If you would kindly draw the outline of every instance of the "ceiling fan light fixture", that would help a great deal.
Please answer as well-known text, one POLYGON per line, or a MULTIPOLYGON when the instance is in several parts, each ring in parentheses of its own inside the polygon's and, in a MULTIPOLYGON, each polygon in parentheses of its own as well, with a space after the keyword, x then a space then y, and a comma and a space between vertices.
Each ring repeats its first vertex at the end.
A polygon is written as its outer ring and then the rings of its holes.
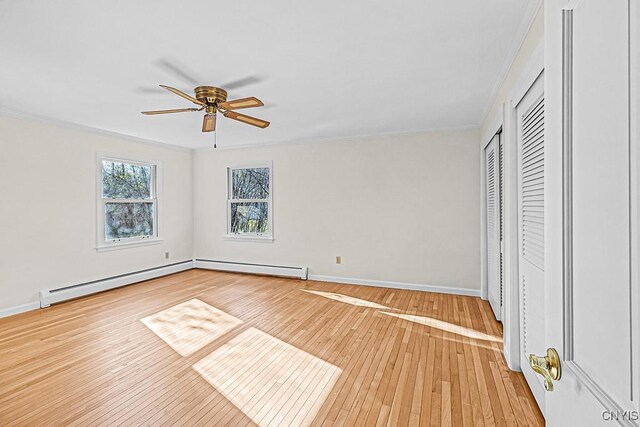
POLYGON ((215 131, 216 125, 216 114, 214 113, 212 114, 206 114, 204 117, 203 121, 202 132, 211 132, 215 131))

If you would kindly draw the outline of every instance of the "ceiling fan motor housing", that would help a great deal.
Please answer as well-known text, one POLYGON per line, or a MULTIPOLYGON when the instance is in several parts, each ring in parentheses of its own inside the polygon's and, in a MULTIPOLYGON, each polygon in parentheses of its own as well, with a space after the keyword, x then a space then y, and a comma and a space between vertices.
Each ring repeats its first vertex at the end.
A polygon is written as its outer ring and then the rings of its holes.
POLYGON ((196 99, 208 105, 213 105, 221 103, 227 101, 227 92, 223 89, 211 86, 199 86, 194 89, 196 99))

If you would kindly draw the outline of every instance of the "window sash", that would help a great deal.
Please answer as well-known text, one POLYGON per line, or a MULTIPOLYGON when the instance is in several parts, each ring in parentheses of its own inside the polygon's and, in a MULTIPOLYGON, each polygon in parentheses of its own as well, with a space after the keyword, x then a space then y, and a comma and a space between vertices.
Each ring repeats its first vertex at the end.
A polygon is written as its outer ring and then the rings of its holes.
POLYGON ((269 199, 246 199, 240 200, 238 199, 228 200, 227 212, 228 214, 228 220, 227 231, 229 236, 250 236, 267 237, 272 235, 272 220, 271 203, 269 199), (267 206, 267 233, 257 232, 232 232, 232 205, 237 204, 241 204, 244 203, 265 203, 267 206))
POLYGON ((102 220, 104 225, 106 222, 106 208, 107 204, 149 204, 153 205, 152 228, 154 233, 148 235, 113 238, 108 238, 106 226, 104 226, 102 241, 103 243, 129 241, 153 238, 158 237, 157 218, 158 220, 157 199, 107 199, 103 198, 102 209, 102 220))
MULTIPOLYGON (((109 162, 120 163, 137 166, 146 167, 150 169, 151 176, 150 181, 149 198, 145 199, 135 199, 138 200, 149 200, 157 198, 156 193, 156 185, 157 165, 153 163, 148 163, 137 161, 133 161, 113 158, 103 157, 99 159, 99 172, 100 196, 104 199, 109 199, 104 197, 104 186, 102 172, 103 162, 109 162)), ((114 198, 113 200, 126 199, 124 198, 114 198)))
POLYGON ((102 199, 104 203, 154 203, 158 200, 156 199, 126 199, 120 198, 116 199, 104 198, 102 199))
POLYGON ((260 203, 258 202, 266 203, 270 203, 271 199, 267 198, 268 199, 229 199, 228 202, 233 203, 260 203))
POLYGON ((272 198, 271 197, 272 187, 272 172, 271 165, 263 164, 259 164, 242 167, 236 167, 228 168, 228 174, 227 178, 228 182, 228 193, 227 198, 230 200, 240 201, 241 200, 268 200, 266 199, 238 199, 234 198, 235 195, 233 189, 233 171, 251 169, 268 169, 269 173, 269 184, 268 199, 272 198))

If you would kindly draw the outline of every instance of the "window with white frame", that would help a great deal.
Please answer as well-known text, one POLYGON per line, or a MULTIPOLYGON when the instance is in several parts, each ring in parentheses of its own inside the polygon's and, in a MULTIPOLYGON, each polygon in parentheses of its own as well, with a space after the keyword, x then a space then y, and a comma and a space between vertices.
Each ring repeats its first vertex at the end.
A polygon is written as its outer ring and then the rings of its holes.
POLYGON ((121 244, 140 243, 146 240, 159 237, 158 231, 157 164, 103 157, 98 161, 99 171, 99 191, 98 246, 116 246, 121 244))
POLYGON ((240 167, 232 167, 228 169, 227 233, 228 237, 272 239, 272 168, 270 163, 240 167))

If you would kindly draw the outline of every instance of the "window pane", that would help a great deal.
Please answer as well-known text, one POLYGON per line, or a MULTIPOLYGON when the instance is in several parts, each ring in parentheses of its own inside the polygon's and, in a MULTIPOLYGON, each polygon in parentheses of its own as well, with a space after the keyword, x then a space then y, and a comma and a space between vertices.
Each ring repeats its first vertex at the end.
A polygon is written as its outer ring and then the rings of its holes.
POLYGON ((257 202, 253 203, 243 202, 231 202, 231 233, 236 234, 268 234, 268 202, 257 202))
POLYGON ((103 198, 120 198, 151 199, 152 167, 124 163, 104 160, 102 163, 102 176, 103 198))
POLYGON ((153 203, 106 203, 105 210, 105 232, 106 240, 154 235, 154 231, 153 220, 154 216, 153 211, 153 203))
POLYGON ((265 199, 269 197, 269 168, 252 168, 248 169, 236 169, 232 170, 232 199, 265 199))

